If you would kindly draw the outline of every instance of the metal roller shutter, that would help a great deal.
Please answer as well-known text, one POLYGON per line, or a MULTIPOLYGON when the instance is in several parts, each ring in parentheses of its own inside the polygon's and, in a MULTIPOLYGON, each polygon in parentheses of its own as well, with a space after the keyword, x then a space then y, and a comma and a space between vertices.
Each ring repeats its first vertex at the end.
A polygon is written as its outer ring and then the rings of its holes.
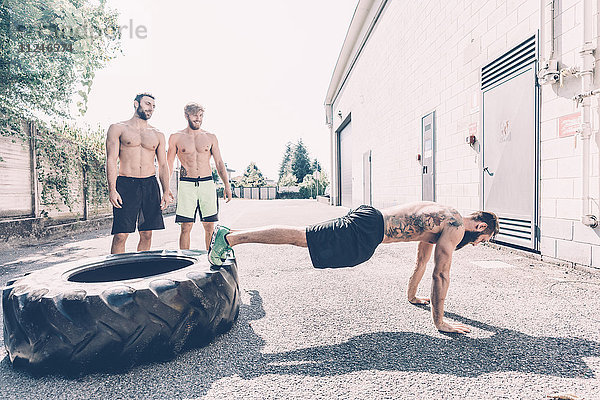
POLYGON ((6 137, 0 136, 0 170, 0 217, 9 217, 28 216, 32 214, 33 207, 32 200, 31 154, 29 141, 14 137, 6 137))

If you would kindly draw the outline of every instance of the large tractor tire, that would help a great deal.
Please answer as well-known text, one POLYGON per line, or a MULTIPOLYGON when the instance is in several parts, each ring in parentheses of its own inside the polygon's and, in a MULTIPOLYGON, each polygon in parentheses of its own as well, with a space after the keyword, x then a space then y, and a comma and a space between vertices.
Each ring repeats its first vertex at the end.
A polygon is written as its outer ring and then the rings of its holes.
POLYGON ((121 370, 141 361, 168 359, 186 348, 203 345, 232 326, 239 312, 239 289, 235 258, 229 258, 219 269, 212 269, 204 251, 152 251, 108 256, 93 261, 61 264, 31 273, 8 283, 2 293, 4 320, 4 343, 12 364, 37 371, 85 372, 92 370, 121 370))

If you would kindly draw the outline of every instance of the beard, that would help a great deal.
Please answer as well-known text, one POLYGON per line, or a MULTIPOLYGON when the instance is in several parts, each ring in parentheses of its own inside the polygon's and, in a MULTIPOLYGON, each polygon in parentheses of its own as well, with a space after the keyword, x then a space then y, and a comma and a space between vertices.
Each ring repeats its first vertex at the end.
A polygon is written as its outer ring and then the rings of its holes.
POLYGON ((151 112, 145 111, 139 106, 136 110, 137 115, 143 120, 147 120, 150 119, 151 115, 151 112))
POLYGON ((475 242, 482 234, 483 236, 483 232, 471 231, 465 231, 463 238, 459 244, 457 245, 455 250, 459 250, 460 249, 466 245, 475 242))
POLYGON ((195 130, 199 130, 200 128, 201 123, 199 122, 193 122, 188 119, 188 124, 190 129, 195 130))

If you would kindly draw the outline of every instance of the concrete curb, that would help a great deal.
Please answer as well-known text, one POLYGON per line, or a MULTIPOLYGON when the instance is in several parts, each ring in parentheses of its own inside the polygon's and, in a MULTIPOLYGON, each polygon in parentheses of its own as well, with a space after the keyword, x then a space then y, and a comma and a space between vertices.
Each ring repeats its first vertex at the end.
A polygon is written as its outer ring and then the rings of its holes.
MULTIPOLYGON (((0 221, 0 248, 8 248, 17 246, 36 244, 63 237, 69 234, 92 231, 111 227, 113 218, 112 215, 102 215, 89 220, 67 221, 62 222, 45 218, 29 218, 0 221)), ((174 213, 175 209, 167 208, 162 216, 166 217, 174 213)))
POLYGON ((509 253, 518 255, 523 257, 553 265, 562 268, 569 268, 589 274, 600 275, 600 268, 596 268, 583 265, 572 262, 538 254, 519 249, 506 246, 494 243, 485 243, 484 245, 497 250, 505 251, 509 253))
POLYGON ((330 198, 325 196, 319 196, 321 195, 317 196, 316 195, 316 200, 321 203, 325 204, 329 204, 330 202, 330 198))
POLYGON ((15 245, 25 245, 54 238, 58 238, 71 233, 87 231, 98 229, 111 226, 112 220, 112 215, 104 215, 89 220, 71 221, 66 221, 62 222, 45 218, 27 218, 15 220, 4 221, 0 221, 0 247, 11 247, 15 245))

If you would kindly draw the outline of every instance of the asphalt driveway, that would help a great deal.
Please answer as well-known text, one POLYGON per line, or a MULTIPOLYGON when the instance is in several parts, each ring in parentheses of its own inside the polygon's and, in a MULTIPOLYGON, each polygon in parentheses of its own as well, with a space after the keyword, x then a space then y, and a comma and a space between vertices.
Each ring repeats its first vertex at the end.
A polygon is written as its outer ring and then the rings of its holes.
MULTIPOLYGON (((312 269, 307 250, 290 246, 246 245, 236 247, 243 303, 235 327, 206 347, 190 350, 167 362, 144 364, 122 374, 95 373, 71 379, 55 375, 36 377, 12 367, 2 346, 0 353, 0 391, 2 398, 19 399, 139 398, 278 399, 544 399, 547 394, 565 392, 589 399, 600 399, 600 273, 588 273, 537 261, 512 252, 484 246, 468 247, 454 254, 450 289, 446 303, 447 317, 471 325, 473 333, 463 336, 444 335, 434 329, 428 308, 413 306, 406 301, 406 287, 414 262, 416 243, 380 245, 372 259, 354 268, 322 270, 312 269)), ((0 279, 3 284, 11 278, 52 264, 106 254, 110 246, 109 229, 105 229, 34 245, 0 250, 0 279)), ((221 205, 221 219, 224 225, 239 228, 270 224, 293 224, 304 225, 343 215, 348 210, 305 200, 237 200, 221 205)), ((172 216, 166 219, 167 230, 155 233, 153 249, 177 249, 178 229, 172 216)), ((192 247, 203 248, 202 228, 194 227, 192 247)), ((420 294, 429 295, 431 264, 422 283, 420 294)), ((131 237, 126 249, 134 251, 137 237, 131 237)))

